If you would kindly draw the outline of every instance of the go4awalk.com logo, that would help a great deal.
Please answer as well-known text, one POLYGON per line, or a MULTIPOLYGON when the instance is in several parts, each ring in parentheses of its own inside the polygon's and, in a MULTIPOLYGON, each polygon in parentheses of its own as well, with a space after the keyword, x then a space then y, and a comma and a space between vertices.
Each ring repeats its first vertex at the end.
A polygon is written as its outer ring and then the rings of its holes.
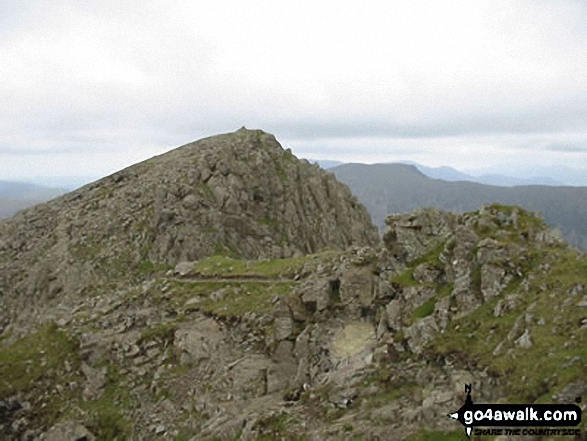
POLYGON ((464 405, 457 411, 448 415, 452 419, 458 420, 465 428, 466 434, 470 437, 473 432, 477 435, 528 435, 551 436, 576 436, 580 434, 580 430, 575 427, 580 424, 582 411, 580 407, 574 404, 474 404, 471 397, 471 385, 464 385, 467 396, 464 405), (491 429, 474 429, 477 427, 493 428, 491 429))

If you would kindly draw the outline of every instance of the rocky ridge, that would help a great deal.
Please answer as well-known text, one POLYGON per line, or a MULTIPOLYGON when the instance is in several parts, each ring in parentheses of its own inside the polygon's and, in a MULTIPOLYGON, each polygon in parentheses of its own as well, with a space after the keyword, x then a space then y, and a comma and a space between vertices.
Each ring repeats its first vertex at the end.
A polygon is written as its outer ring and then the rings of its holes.
POLYGON ((476 402, 571 402, 586 392, 587 328, 587 260, 583 254, 568 247, 538 216, 515 207, 492 205, 462 216, 428 209, 388 217, 383 246, 332 250, 286 258, 249 260, 219 255, 193 261, 178 261, 173 269, 153 268, 142 281, 121 291, 107 291, 80 300, 71 313, 19 340, 4 335, 0 353, 0 431, 6 439, 138 439, 207 440, 462 440, 462 429, 445 415, 461 406, 464 398, 463 383, 472 383, 476 402))
POLYGON ((203 139, 133 166, 57 199, 24 211, 0 224, 0 328, 17 319, 25 332, 28 325, 68 316, 79 300, 106 292, 120 291, 147 278, 154 269, 171 268, 178 262, 202 259, 217 254, 249 259, 266 258, 286 258, 315 252, 326 246, 339 250, 354 245, 375 245, 380 239, 365 210, 347 188, 317 166, 297 159, 289 150, 284 150, 273 136, 259 130, 243 129, 233 133, 203 139))

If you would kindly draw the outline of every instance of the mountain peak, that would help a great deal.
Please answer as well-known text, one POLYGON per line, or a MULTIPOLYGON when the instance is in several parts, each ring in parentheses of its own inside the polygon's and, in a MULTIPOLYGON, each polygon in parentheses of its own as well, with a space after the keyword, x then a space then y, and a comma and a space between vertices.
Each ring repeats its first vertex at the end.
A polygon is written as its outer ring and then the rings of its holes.
POLYGON ((144 268, 197 260, 218 254, 251 259, 289 257, 315 252, 325 247, 341 249, 354 245, 374 245, 380 240, 368 214, 346 186, 318 167, 297 159, 289 150, 284 150, 274 136, 259 130, 241 129, 235 132, 208 137, 130 167, 50 202, 24 211, 11 219, 0 223, 0 260, 5 277, 0 283, 3 310, 18 315, 25 304, 45 307, 51 303, 66 303, 82 293, 90 294, 106 284, 114 286, 144 268))

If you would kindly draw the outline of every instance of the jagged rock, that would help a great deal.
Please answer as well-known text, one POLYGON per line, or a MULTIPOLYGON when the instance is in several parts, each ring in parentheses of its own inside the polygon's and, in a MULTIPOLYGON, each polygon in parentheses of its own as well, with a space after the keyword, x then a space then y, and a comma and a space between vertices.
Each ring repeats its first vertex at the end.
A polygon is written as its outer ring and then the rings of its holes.
POLYGON ((297 371, 297 366, 296 361, 293 355, 293 349, 294 345, 292 341, 281 341, 272 356, 273 363, 270 364, 267 369, 267 393, 270 394, 285 390, 293 384, 297 371))
POLYGON ((514 309, 518 306, 521 297, 517 294, 509 294, 503 299, 499 300, 497 304, 494 309, 494 313, 493 313, 495 317, 500 317, 510 311, 514 309))
POLYGON ((455 401, 455 396, 454 391, 450 390, 439 390, 437 389, 430 392, 428 396, 423 400, 422 405, 423 409, 429 412, 433 410, 432 408, 440 406, 442 408, 442 412, 447 408, 451 407, 447 404, 454 401, 455 401))
POLYGON ((93 368, 82 362, 81 370, 86 379, 84 387, 83 395, 86 400, 94 400, 100 398, 103 389, 107 381, 106 377, 107 369, 103 368, 99 369, 93 368))
POLYGON ((374 279, 373 275, 368 268, 351 268, 350 270, 344 271, 340 280, 340 297, 342 302, 348 305, 357 304, 361 306, 371 306, 376 296, 374 279))
POLYGON ((515 322, 511 329, 508 333, 507 338, 510 341, 517 339, 518 336, 520 336, 520 329, 522 326, 524 322, 524 314, 523 314, 519 316, 518 317, 515 322))
POLYGON ((574 296, 578 294, 580 294, 584 292, 584 285, 579 283, 577 284, 575 284, 569 292, 569 295, 574 296))
POLYGON ((377 341, 380 341, 389 335, 389 327, 387 323, 387 319, 385 314, 383 314, 381 318, 377 327, 376 333, 376 337, 377 341))
POLYGON ((222 344, 224 336, 220 327, 216 321, 212 319, 202 319, 195 322, 185 324, 175 332, 174 345, 177 351, 180 355, 182 364, 197 364, 201 362, 218 356, 218 350, 222 344))
POLYGON ((327 308, 330 301, 331 286, 328 279, 314 277, 316 278, 311 278, 304 282, 297 290, 299 296, 306 310, 310 312, 322 311, 327 308))
POLYGON ((503 352, 504 342, 500 342, 495 348, 492 353, 495 356, 501 355, 503 352))
POLYGON ((85 361, 92 366, 93 366, 103 360, 110 350, 113 339, 112 336, 108 337, 99 334, 87 333, 82 335, 80 347, 80 358, 85 361))
POLYGON ((48 432, 44 434, 43 441, 94 441, 96 438, 81 424, 75 421, 65 421, 57 424, 51 428, 48 432))
MULTIPOLYGON (((265 151, 265 136, 244 133, 221 145, 227 149, 217 153, 208 142, 182 149, 175 157, 180 162, 154 159, 75 194, 71 211, 48 205, 26 220, 37 224, 57 242, 45 242, 9 221, 7 244, 0 253, 0 351, 8 347, 10 356, 27 355, 14 365, 36 377, 32 383, 14 393, 8 380, 9 397, 0 397, 0 437, 37 437, 56 421, 43 408, 63 401, 56 418, 77 418, 100 439, 117 430, 118 437, 151 440, 193 436, 192 440, 282 438, 292 433, 314 440, 365 439, 405 439, 421 428, 453 432, 455 423, 440 415, 462 404, 463 384, 472 384, 476 402, 503 402, 509 383, 480 351, 493 351, 509 373, 512 360, 518 360, 543 346, 544 316, 553 321, 553 340, 571 334, 560 349, 573 349, 584 343, 581 332, 587 320, 574 305, 582 302, 583 284, 566 280, 579 273, 570 260, 573 252, 558 246, 539 253, 544 244, 532 242, 542 227, 524 212, 496 206, 477 213, 454 215, 428 210, 392 217, 385 248, 354 247, 335 252, 370 235, 352 229, 366 228, 354 200, 315 167, 276 149, 265 151), (39 329, 43 349, 12 351, 11 344, 28 328, 5 315, 7 303, 34 324, 67 318, 56 327, 51 322, 39 329), (30 268, 7 292, 4 268, 17 258, 30 268), (102 403, 82 403, 99 397, 107 381, 104 366, 108 366, 108 412, 102 413, 102 403), (28 246, 48 252, 50 263, 28 260, 28 246), (571 270, 562 278, 550 276, 560 256, 571 270), (331 241, 335 248, 308 257, 303 254, 331 241), (221 254, 262 257, 260 261, 229 259, 221 254), (100 225, 94 221, 106 206, 113 210, 100 225), (509 331, 510 317, 491 322, 515 311, 517 321, 509 331), (99 274, 102 264, 123 274, 99 274), (250 143, 251 151, 238 147, 241 135, 250 143), (230 166, 232 154, 249 165, 230 166), (467 352, 457 344, 467 337, 467 352), (482 314, 466 317, 482 305, 482 314), (218 254, 205 262, 198 261, 211 253, 218 254), (264 259, 296 255, 290 260, 264 259), (351 219, 337 221, 350 210, 351 219), (47 367, 37 379, 38 366, 47 367), (77 279, 94 281, 82 286, 77 279), (129 210, 119 204, 126 199, 129 210), (546 313, 552 303, 552 317, 546 313)), ((562 368, 583 363, 581 356, 565 356, 562 368)), ((550 377, 543 385, 558 384, 551 362, 544 364, 550 377)))
POLYGON ((494 261, 500 261, 506 258, 508 254, 502 243, 494 239, 490 238, 486 238, 478 242, 478 249, 476 255, 476 259, 481 266, 494 261))
POLYGON ((436 292, 435 287, 429 286, 419 285, 421 286, 414 286, 408 287, 404 289, 402 299, 403 297, 404 308, 411 310, 416 308, 420 306, 430 299, 435 296, 436 292))
POLYGON ((423 263, 415 268, 413 276, 415 281, 419 283, 427 283, 429 284, 442 282, 443 276, 443 272, 441 269, 426 263, 423 263))
POLYGON ((237 364, 230 370, 231 389, 236 396, 243 398, 258 397, 266 394, 268 390, 267 377, 267 373, 268 369, 271 364, 270 360, 266 357, 262 355, 247 355, 237 364))
POLYGON ((393 299, 387 306, 385 311, 386 315, 387 324, 391 329, 396 331, 401 329, 403 326, 403 311, 404 309, 402 301, 398 299, 393 299))
POLYGON ((530 333, 528 329, 526 329, 524 333, 516 340, 516 345, 517 345, 524 349, 528 349, 532 347, 533 345, 531 338, 530 333))
POLYGON ((183 276, 187 276, 192 274, 194 270, 194 263, 192 262, 179 262, 175 267, 175 273, 183 277, 183 276))
POLYGON ((421 353, 424 345, 428 342, 432 341, 435 335, 438 331, 438 327, 433 316, 429 316, 417 321, 409 327, 404 330, 408 345, 411 351, 417 354, 421 353))
POLYGON ((448 325, 451 318, 453 314, 451 310, 451 305, 452 297, 448 296, 441 299, 435 303, 434 316, 435 321, 438 326, 440 330, 444 330, 448 325))
POLYGON ((481 292, 485 302, 489 301, 499 295, 512 279, 512 276, 507 274, 504 268, 495 265, 487 264, 482 266, 481 271, 481 292))
POLYGON ((587 385, 585 380, 579 380, 569 384, 559 393, 553 397, 557 402, 562 403, 571 404, 575 404, 577 397, 582 397, 587 391, 587 385))
POLYGON ((278 302, 273 312, 274 322, 275 339, 279 341, 287 339, 292 336, 293 332, 294 322, 292 312, 288 305, 283 302, 278 302))
POLYGON ((454 214, 435 210, 421 209, 408 214, 396 215, 388 216, 386 222, 387 228, 383 238, 385 245, 391 253, 408 261, 414 260, 422 256, 433 249, 441 243, 453 232, 457 219, 454 214))

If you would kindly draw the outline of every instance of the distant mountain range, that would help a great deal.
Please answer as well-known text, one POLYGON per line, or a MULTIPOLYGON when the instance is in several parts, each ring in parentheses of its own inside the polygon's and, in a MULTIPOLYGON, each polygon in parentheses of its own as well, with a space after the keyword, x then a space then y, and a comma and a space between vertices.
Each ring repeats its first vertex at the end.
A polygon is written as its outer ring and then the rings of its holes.
POLYGON ((582 249, 587 249, 587 187, 571 187, 530 185, 511 187, 502 187, 464 181, 450 181, 430 178, 412 165, 402 164, 344 164, 330 169, 339 180, 347 184, 368 210, 377 226, 382 229, 387 215, 391 213, 402 213, 423 207, 433 207, 461 213, 476 210, 483 204, 498 203, 520 206, 528 210, 541 212, 548 223, 553 227, 558 228, 568 242, 582 249))
POLYGON ((65 190, 69 192, 78 189, 85 185, 99 180, 102 176, 97 175, 95 176, 48 176, 30 177, 15 179, 15 181, 24 182, 38 186, 43 187, 56 188, 65 190))
POLYGON ((65 189, 57 188, 52 188, 34 184, 28 182, 0 181, 0 218, 6 218, 25 208, 41 203, 59 196, 67 192, 65 189))
MULTIPOLYGON (((413 165, 426 176, 447 181, 467 181, 499 186, 541 185, 554 186, 587 186, 587 170, 577 169, 565 166, 516 168, 511 166, 503 166, 476 172, 465 172, 449 166, 430 167, 411 161, 400 161, 401 164, 413 165)), ((345 164, 341 161, 329 160, 310 160, 310 162, 319 164, 324 169, 328 169, 345 164)))
POLYGON ((326 169, 327 169, 338 166, 343 164, 344 163, 340 161, 330 160, 320 160, 308 159, 309 162, 318 164, 321 168, 326 169))
POLYGON ((446 166, 436 167, 429 167, 414 163, 410 163, 413 165, 425 175, 432 178, 448 181, 465 181, 476 182, 489 185, 504 186, 535 185, 540 185, 559 186, 564 184, 559 181, 546 176, 536 176, 525 178, 514 177, 503 174, 493 173, 483 174, 476 176, 462 172, 454 168, 446 166))
MULTIPOLYGON (((489 173, 473 175, 448 166, 430 167, 415 163, 389 164, 347 164, 333 160, 310 160, 333 173, 353 191, 366 206, 378 227, 382 230, 387 214, 395 212, 408 212, 416 208, 431 206, 451 211, 461 212, 477 210, 482 204, 496 202, 518 205, 530 210, 542 212, 550 225, 560 230, 567 241, 580 248, 587 250, 587 172, 569 167, 534 168, 513 177, 515 169, 504 167, 504 173, 489 173), (573 187, 582 184, 586 187, 573 187)), ((0 181, 0 218, 9 217, 23 209, 51 199, 95 180, 91 177, 51 177, 27 178, 27 182, 0 181)))

